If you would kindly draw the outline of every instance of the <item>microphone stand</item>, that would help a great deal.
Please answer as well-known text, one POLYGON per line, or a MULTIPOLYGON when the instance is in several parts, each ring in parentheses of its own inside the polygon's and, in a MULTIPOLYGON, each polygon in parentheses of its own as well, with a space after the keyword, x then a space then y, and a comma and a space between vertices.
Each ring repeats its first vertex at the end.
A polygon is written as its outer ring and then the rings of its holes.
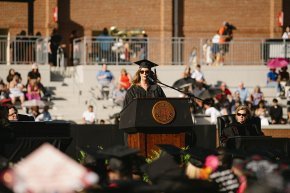
POLYGON ((195 96, 194 94, 185 92, 176 88, 166 84, 162 82, 157 79, 156 78, 155 82, 164 86, 170 88, 179 92, 189 97, 189 98, 195 100, 193 101, 199 100, 197 101, 202 101, 204 100, 200 98, 195 96))

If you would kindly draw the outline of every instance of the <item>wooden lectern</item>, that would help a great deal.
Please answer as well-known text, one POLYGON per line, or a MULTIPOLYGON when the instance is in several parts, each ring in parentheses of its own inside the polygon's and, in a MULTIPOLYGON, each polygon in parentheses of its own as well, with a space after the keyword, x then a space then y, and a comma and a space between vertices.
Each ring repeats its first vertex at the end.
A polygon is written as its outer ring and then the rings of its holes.
POLYGON ((185 147, 185 132, 191 130, 193 126, 192 118, 190 110, 190 103, 189 99, 181 98, 138 98, 135 99, 123 109, 120 115, 119 129, 124 130, 127 134, 127 142, 129 147, 140 149, 141 154, 148 157, 157 144, 171 144, 180 147, 185 147))

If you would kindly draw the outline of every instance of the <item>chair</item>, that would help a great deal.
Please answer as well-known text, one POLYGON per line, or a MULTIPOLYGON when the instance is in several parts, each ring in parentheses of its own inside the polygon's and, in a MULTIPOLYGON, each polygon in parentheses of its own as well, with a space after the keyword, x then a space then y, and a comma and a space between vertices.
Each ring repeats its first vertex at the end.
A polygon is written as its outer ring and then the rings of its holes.
MULTIPOLYGON (((235 118, 235 114, 230 114, 232 115, 227 115, 221 116, 217 118, 217 125, 219 141, 219 145, 221 145, 221 137, 223 129, 226 127, 230 124, 236 121, 235 118)), ((253 124, 257 126, 258 132, 262 133, 261 128, 261 121, 259 117, 251 117, 249 121, 253 124)))

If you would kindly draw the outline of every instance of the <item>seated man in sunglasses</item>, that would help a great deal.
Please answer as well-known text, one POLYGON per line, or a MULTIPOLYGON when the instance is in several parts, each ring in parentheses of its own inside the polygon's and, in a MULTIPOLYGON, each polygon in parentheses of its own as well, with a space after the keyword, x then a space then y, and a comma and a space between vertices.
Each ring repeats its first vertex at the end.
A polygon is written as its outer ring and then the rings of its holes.
POLYGON ((161 98, 166 97, 165 94, 160 86, 156 84, 156 76, 151 69, 153 67, 159 66, 158 65, 148 60, 142 60, 140 61, 135 62, 139 67, 139 68, 135 74, 132 81, 132 85, 127 91, 123 105, 123 107, 125 107, 135 98, 161 98))
POLYGON ((221 145, 224 147, 229 137, 240 136, 263 136, 263 134, 260 128, 258 128, 256 124, 255 124, 250 121, 251 117, 251 112, 248 106, 244 105, 241 105, 236 108, 236 112, 234 121, 227 124, 224 129, 223 129, 220 137, 221 145))

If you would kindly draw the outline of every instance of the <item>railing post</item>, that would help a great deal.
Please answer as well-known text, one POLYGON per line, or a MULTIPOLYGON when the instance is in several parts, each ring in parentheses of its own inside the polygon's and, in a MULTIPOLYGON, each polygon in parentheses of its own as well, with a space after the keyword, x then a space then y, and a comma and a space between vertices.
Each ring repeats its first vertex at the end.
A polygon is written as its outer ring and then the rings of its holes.
POLYGON ((84 36, 83 45, 84 50, 83 63, 85 65, 87 65, 87 61, 86 63, 87 59, 87 54, 86 56, 87 52, 87 43, 86 36, 84 36))
POLYGON ((10 38, 11 40, 10 32, 8 32, 7 40, 6 51, 6 59, 7 65, 11 65, 11 61, 10 50, 10 40, 11 42, 10 38))

